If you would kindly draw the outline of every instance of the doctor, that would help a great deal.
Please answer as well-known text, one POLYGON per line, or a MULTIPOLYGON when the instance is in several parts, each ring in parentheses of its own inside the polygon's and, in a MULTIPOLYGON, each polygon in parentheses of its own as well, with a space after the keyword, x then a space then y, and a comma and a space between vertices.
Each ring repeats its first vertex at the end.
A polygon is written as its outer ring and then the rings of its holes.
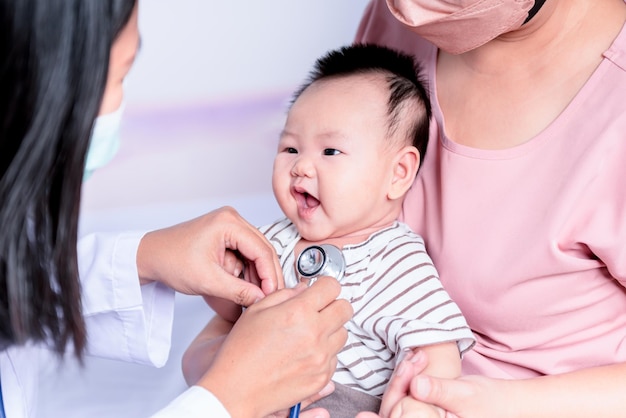
POLYGON ((319 281, 309 289, 278 289, 283 281, 272 248, 265 239, 233 210, 226 207, 176 226, 153 232, 87 236, 77 244, 77 228, 82 180, 114 154, 123 95, 122 82, 132 65, 138 47, 137 8, 136 0, 0 0, 0 250, 0 415, 11 418, 36 416, 37 346, 45 344, 60 354, 71 352, 81 359, 85 353, 158 366, 163 365, 169 351, 174 292, 221 296, 251 306, 225 344, 212 367, 200 381, 159 413, 159 417, 187 416, 238 417, 264 416, 323 390, 335 367, 335 355, 347 339, 343 325, 352 313, 346 301, 336 301, 340 287, 331 279, 319 281), (256 274, 258 286, 231 276, 228 261, 236 251, 256 274), (283 362, 288 353, 300 353, 291 362, 283 362))

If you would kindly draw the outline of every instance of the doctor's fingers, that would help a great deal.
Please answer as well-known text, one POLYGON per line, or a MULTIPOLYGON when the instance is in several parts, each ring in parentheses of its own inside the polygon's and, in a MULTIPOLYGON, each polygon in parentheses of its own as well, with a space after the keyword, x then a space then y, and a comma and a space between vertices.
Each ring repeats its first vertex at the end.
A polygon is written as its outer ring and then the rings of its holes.
POLYGON ((311 329, 318 329, 319 344, 324 344, 332 352, 336 354, 342 349, 347 339, 347 331, 344 326, 346 322, 350 320, 353 314, 353 309, 350 303, 344 299, 336 299, 339 294, 340 286, 336 279, 329 277, 320 277, 314 284, 288 302, 297 303, 300 310, 302 308, 303 322, 312 321, 311 329))
POLYGON ((241 306, 249 306, 266 296, 264 294, 258 286, 249 282, 233 276, 227 272, 218 270, 209 273, 213 275, 213 277, 218 279, 218 283, 215 283, 210 289, 208 294, 202 296, 214 296, 232 301, 241 306))
POLYGON ((281 267, 278 258, 274 249, 265 236, 255 227, 246 221, 232 208, 222 208, 223 213, 218 214, 221 216, 216 220, 223 229, 223 244, 226 249, 234 250, 254 268, 254 272, 261 282, 261 287, 264 293, 268 294, 279 288, 284 286, 281 267))
MULTIPOLYGON (((260 288, 261 288, 262 284, 257 272, 253 264, 249 263, 237 252, 227 249, 224 254, 223 269, 228 273, 260 288)), ((263 294, 262 298, 266 294, 263 294)))
MULTIPOLYGON (((284 303, 291 306, 294 311, 311 313, 320 312, 334 303, 339 295, 341 288, 340 284, 334 279, 330 277, 321 277, 309 288, 305 284, 301 283, 293 288, 284 288, 259 301, 249 308, 260 310, 284 303)), ((340 317, 346 321, 352 316, 352 309, 349 303, 341 303, 333 305, 340 317)))
POLYGON ((334 301, 320 312, 317 320, 327 334, 328 342, 338 352, 343 346, 347 339, 347 331, 344 325, 352 317, 353 309, 349 302, 342 299, 334 301))
MULTIPOLYGON (((329 381, 321 391, 301 401, 301 407, 302 409, 299 414, 299 418, 329 418, 330 416, 329 412, 323 408, 318 408, 304 409, 313 403, 329 395, 334 391, 335 387, 333 382, 329 381)), ((290 410, 282 410, 266 416, 265 418, 286 418, 290 415, 290 410)))
POLYGON ((283 278, 281 270, 279 273, 276 282, 269 280, 261 278, 254 264, 244 260, 243 274, 242 278, 248 282, 253 284, 259 287, 263 291, 264 295, 268 294, 285 287, 283 278))
MULTIPOLYGON (((333 303, 337 299, 340 294, 341 286, 337 280, 331 277, 324 276, 318 278, 314 283, 303 292, 298 295, 294 298, 299 304, 303 304, 313 310, 320 312, 333 303)), ((350 306, 350 312, 343 312, 346 314, 352 315, 352 309, 350 306)), ((342 306, 345 308, 345 304, 338 304, 342 306)))
POLYGON ((315 408, 309 410, 301 411, 299 417, 302 418, 329 418, 330 416, 329 412, 325 409, 321 408, 315 408))
MULTIPOLYGON (((335 388, 334 384, 331 379, 322 390, 315 394, 301 401, 301 407, 304 409, 313 403, 318 401, 334 392, 335 388)), ((311 414, 310 411, 316 411, 321 412, 326 410, 322 408, 312 408, 308 410, 304 410, 300 412, 300 417, 303 418, 306 416, 317 417, 318 415, 311 414)))

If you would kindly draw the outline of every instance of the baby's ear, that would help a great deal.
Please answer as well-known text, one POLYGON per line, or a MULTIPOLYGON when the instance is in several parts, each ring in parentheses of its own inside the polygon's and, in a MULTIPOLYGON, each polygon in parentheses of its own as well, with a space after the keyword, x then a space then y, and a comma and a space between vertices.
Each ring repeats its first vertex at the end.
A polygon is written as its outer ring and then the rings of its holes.
POLYGON ((391 200, 399 199, 403 198, 407 191, 409 190, 415 179, 419 165, 420 159, 419 151, 413 146, 407 146, 400 150, 394 160, 393 165, 393 170, 392 181, 387 196, 391 200))

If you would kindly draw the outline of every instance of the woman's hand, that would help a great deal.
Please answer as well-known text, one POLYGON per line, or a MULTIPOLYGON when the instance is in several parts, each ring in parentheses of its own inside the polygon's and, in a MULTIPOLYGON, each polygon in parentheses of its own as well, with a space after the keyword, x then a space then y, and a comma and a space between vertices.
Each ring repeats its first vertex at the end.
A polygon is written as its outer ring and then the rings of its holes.
POLYGON ((414 399, 437 405, 447 411, 445 418, 479 418, 517 416, 519 410, 511 400, 511 387, 520 381, 493 379, 480 376, 466 376, 456 379, 440 379, 422 375, 412 379, 410 386, 410 394, 414 399))
POLYGON ((179 292, 187 294, 209 295, 231 300, 237 304, 247 306, 279 288, 283 287, 282 271, 272 246, 258 229, 247 222, 232 208, 224 207, 189 221, 167 228, 147 233, 142 239, 137 252, 137 264, 140 280, 144 283, 151 281, 159 281, 179 292), (250 277, 249 281, 240 279, 227 271, 232 268, 230 252, 234 252, 244 263, 250 277))
POLYGON ((381 407, 378 414, 371 412, 363 412, 357 415, 357 418, 397 418, 401 417, 424 418, 440 418, 444 416, 443 411, 429 404, 415 400, 411 395, 410 391, 411 383, 415 376, 424 371, 428 365, 427 357, 422 351, 412 352, 406 354, 404 358, 397 366, 388 384, 382 399, 381 407))
POLYGON ((340 285, 334 278, 321 277, 308 289, 303 284, 291 289, 281 289, 250 306, 242 315, 224 341, 209 370, 197 383, 212 392, 223 404, 233 417, 263 417, 280 410, 284 410, 320 391, 329 382, 337 363, 336 356, 347 340, 347 332, 343 325, 352 317, 352 307, 345 299, 336 300, 340 291, 340 285))
MULTIPOLYGON (((407 397, 401 398, 407 387, 406 375, 402 373, 393 376, 388 390, 396 394, 396 399, 400 399, 388 414, 381 408, 381 416, 395 418, 420 418, 424 417, 467 418, 548 417, 587 418, 591 416, 622 417, 626 402, 622 394, 626 372, 626 362, 610 365, 578 370, 569 373, 514 380, 489 378, 484 376, 468 375, 453 379, 438 378, 419 374, 409 380, 407 397), (442 415, 431 415, 423 409, 423 405, 434 405, 447 412, 442 415)), ((378 416, 371 413, 360 413, 357 418, 369 418, 378 416)), ((415 372, 419 369, 420 360, 415 363, 415 372)))

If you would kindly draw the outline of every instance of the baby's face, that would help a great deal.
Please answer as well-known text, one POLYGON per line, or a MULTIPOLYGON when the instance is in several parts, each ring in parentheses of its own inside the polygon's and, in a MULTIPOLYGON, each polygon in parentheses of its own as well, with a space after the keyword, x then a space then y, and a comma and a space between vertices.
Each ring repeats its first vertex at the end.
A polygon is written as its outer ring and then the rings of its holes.
POLYGON ((380 75, 354 75, 327 80, 318 81, 305 90, 290 109, 284 129, 281 135, 273 171, 273 190, 279 204, 286 216, 293 221, 303 238, 312 241, 321 241, 370 233, 394 220, 397 214, 393 214, 386 194, 393 174, 394 147, 390 145, 387 108, 389 93, 385 79, 380 75))

